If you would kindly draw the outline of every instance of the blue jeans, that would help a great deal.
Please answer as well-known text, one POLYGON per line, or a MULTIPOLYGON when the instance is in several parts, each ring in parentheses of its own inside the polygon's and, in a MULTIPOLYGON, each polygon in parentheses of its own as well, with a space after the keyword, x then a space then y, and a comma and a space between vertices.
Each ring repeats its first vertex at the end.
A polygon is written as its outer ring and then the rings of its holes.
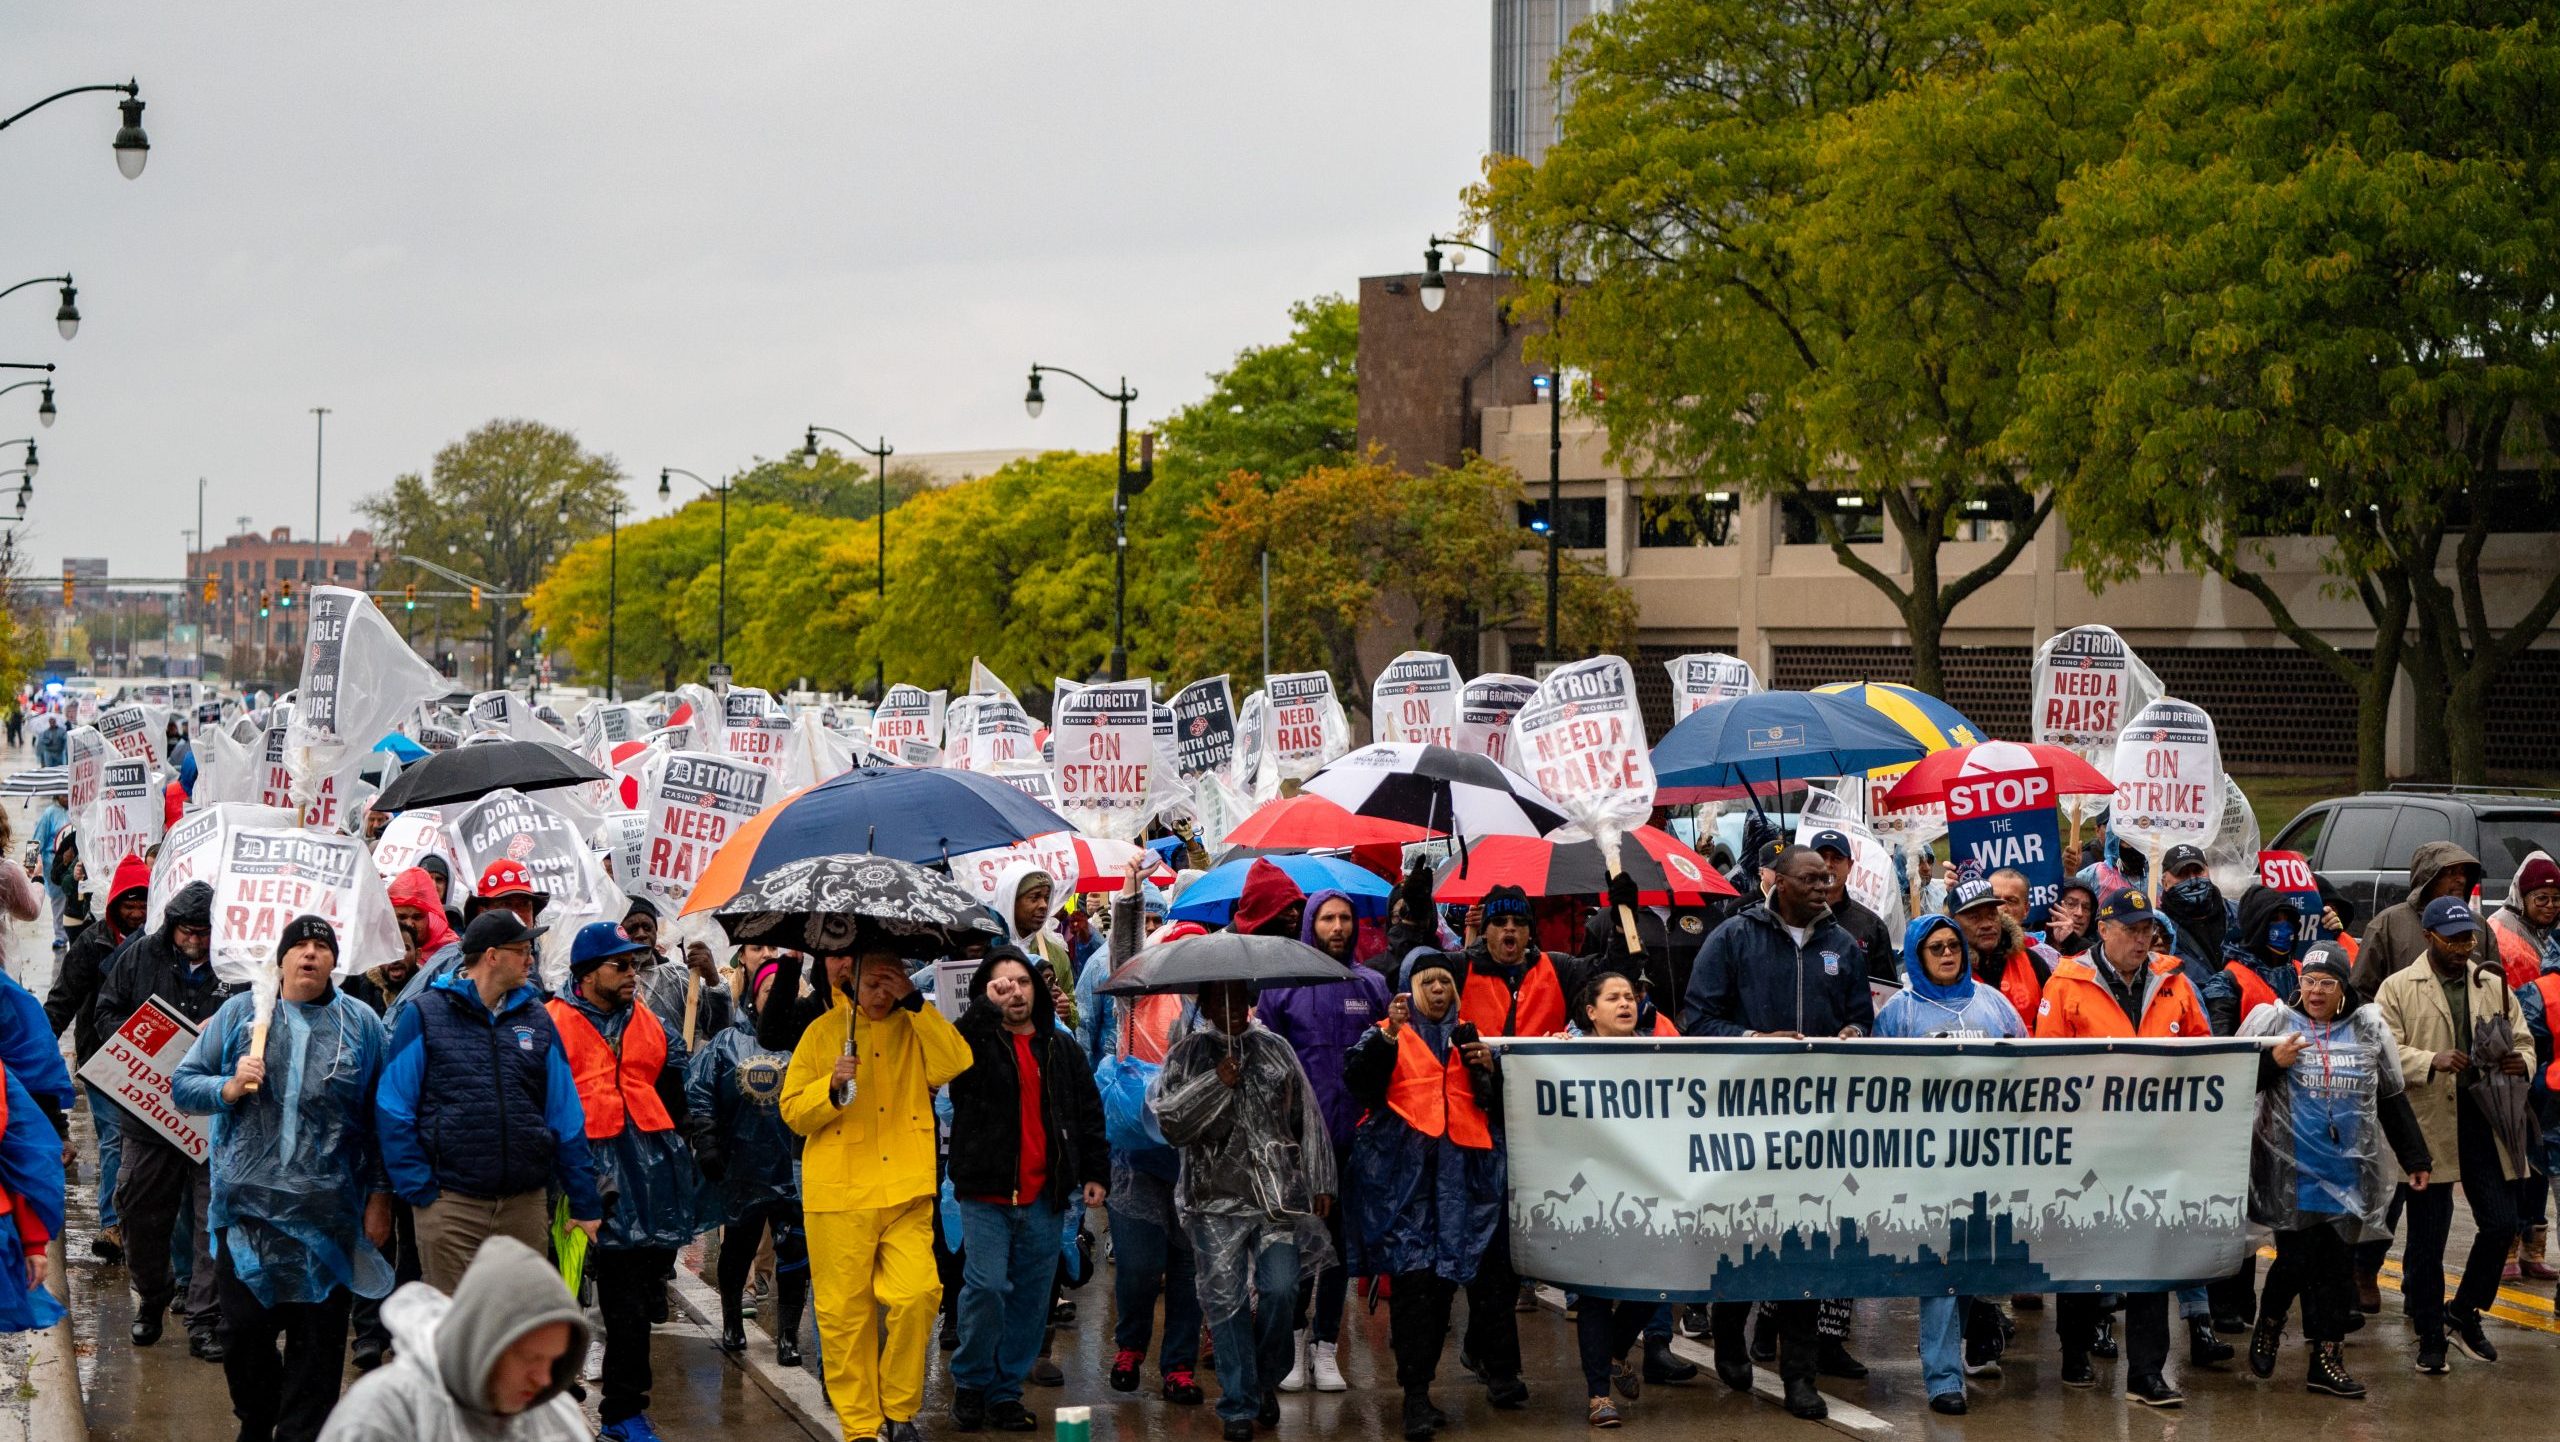
POLYGON ((1037 1356, 1049 1313, 1062 1232, 1060 1209, 1041 1203, 1020 1206, 964 1199, 958 1201, 963 1237, 963 1280, 958 1305, 958 1345, 950 1365, 955 1388, 979 1390, 987 1402, 1018 1401, 1037 1356))
POLYGON ((1195 1369, 1203 1317, 1196 1293, 1195 1258, 1186 1235, 1131 1216, 1114 1205, 1108 1212, 1113 1255, 1116 1316, 1114 1347, 1143 1354, 1149 1349, 1159 1292, 1163 1303, 1166 1324, 1158 1371, 1165 1373, 1195 1369))
POLYGON ((1293 1304, 1299 1268, 1299 1253, 1295 1242, 1272 1242, 1263 1246, 1252 1262, 1255 1303, 1213 1327, 1216 1371, 1221 1388, 1216 1410, 1222 1421, 1251 1420, 1258 1415, 1263 1392, 1274 1389, 1290 1369, 1293 1347, 1293 1304))
POLYGON ((85 1084, 98 1154, 97 1206, 99 1227, 116 1227, 119 1223, 114 1198, 120 1163, 122 1109, 97 1087, 85 1084))
POLYGON ((1951 1394, 1962 1396, 1965 1389, 1962 1361, 1963 1319, 1969 1300, 1960 1296, 1933 1295, 1920 1298, 1919 1313, 1918 1351, 1923 1367, 1925 1392, 1930 1398, 1951 1394))

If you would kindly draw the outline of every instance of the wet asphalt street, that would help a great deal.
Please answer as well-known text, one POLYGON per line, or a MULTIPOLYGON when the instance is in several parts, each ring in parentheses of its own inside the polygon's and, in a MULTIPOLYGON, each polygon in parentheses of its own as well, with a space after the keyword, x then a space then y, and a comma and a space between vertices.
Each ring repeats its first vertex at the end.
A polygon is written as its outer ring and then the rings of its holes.
MULTIPOLYGON (((2374 1389, 2363 1403, 2315 1397, 2301 1389, 2302 1346, 2289 1344, 2274 1381, 2258 1383, 2236 1362, 2209 1373, 2173 1366, 2190 1398, 2183 1412, 2154 1413, 2120 1399, 2121 1364, 2099 1364, 2100 1390, 2076 1393, 2059 1386, 2050 1310, 2018 1313, 2018 1334, 1999 1380, 1972 1384, 1970 1416, 1946 1419, 1927 1412, 1914 1345, 1914 1303, 1861 1302, 1852 1347, 1873 1369, 1864 1382, 1823 1381, 1835 1415, 1819 1426, 1790 1419, 1769 1397, 1732 1394, 1707 1375, 1691 1385, 1652 1387, 1625 1410, 1629 1435, 1797 1438, 1837 1435, 1926 1439, 2320 1437, 2330 1442, 2421 1436, 2502 1436, 2545 1409, 2560 1371, 2560 1329, 2547 1283, 2532 1293, 2511 1286, 2490 1333, 2504 1355, 2494 1366, 2455 1357, 2450 1377, 2418 1377, 2396 1296, 2386 1291, 2384 1314, 2349 1341, 2347 1364, 2374 1389)), ((189 1358, 177 1326, 154 1348, 135 1350, 124 1336, 132 1305, 123 1272, 87 1255, 95 1211, 84 1115, 75 1119, 83 1161, 73 1184, 70 1246, 77 1333, 93 1438, 103 1442, 210 1442, 233 1434, 220 1368, 189 1358)), ((712 1329, 686 1315, 688 1306, 708 1308, 708 1286, 689 1275, 677 1287, 675 1319, 656 1336, 654 1421, 667 1438, 773 1442, 837 1436, 816 1389, 814 1328, 803 1339, 811 1367, 785 1378, 771 1363, 770 1312, 751 1324, 753 1369, 737 1367, 711 1346, 712 1329)), ((1079 1321, 1055 1343, 1066 1386, 1033 1389, 1027 1400, 1044 1417, 1059 1404, 1091 1404, 1097 1439, 1215 1442, 1215 1413, 1157 1401, 1152 1366, 1136 1397, 1109 1391, 1108 1271, 1077 1293, 1079 1321)), ((1435 1397, 1454 1419, 1449 1442, 1508 1442, 1588 1433, 1569 1330, 1551 1306, 1521 1319, 1532 1399, 1526 1411, 1495 1412, 1449 1353, 1435 1397)), ((1352 1391, 1284 1397, 1280 1440, 1342 1436, 1391 1442, 1399 1435, 1384 1305, 1366 1312, 1355 1293, 1342 1356, 1352 1391)), ((946 1357, 936 1352, 928 1385, 927 1436, 948 1438, 946 1357)), ((689 1271, 705 1265, 698 1248, 681 1264, 689 1271)), ((2174 1357, 2186 1355, 2181 1328, 2174 1357)))

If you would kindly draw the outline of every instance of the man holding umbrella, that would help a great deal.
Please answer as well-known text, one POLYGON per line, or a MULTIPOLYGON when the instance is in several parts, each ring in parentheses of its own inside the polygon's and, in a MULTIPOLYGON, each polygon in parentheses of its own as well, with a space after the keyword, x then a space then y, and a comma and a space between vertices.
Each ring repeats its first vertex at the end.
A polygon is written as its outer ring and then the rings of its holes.
POLYGON ((969 1046, 938 1009, 924 1005, 899 956, 883 938, 858 955, 850 996, 838 989, 797 1041, 780 1103, 784 1122, 805 1139, 802 1170, 804 1211, 828 1394, 848 1440, 882 1434, 888 1442, 920 1442, 915 1424, 941 1292, 932 1243, 932 1208, 937 1185, 931 1089, 948 1084, 972 1065, 969 1046))

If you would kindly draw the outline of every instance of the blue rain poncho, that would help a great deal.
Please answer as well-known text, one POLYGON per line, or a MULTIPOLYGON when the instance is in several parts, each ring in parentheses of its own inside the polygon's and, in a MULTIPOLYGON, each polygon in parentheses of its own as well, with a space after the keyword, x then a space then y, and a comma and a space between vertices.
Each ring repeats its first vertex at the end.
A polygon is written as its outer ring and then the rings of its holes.
POLYGON ((362 1220, 369 1193, 389 1191, 373 1128, 372 1100, 388 1046, 382 1023, 369 1007, 334 986, 314 1003, 275 1000, 265 1048, 266 1078, 259 1091, 226 1105, 220 1092, 249 1048, 254 1010, 250 994, 235 995, 217 1010, 178 1068, 172 1083, 173 1102, 181 1111, 211 1116, 209 1228, 240 1280, 265 1305, 319 1302, 339 1286, 368 1299, 387 1296, 396 1281, 391 1266, 363 1233, 362 1220))
POLYGON ((724 1224, 734 1225, 760 1207, 799 1199, 793 1171, 800 1152, 800 1139, 781 1119, 778 1105, 781 1085, 791 1059, 789 1051, 771 1051, 758 1044, 753 1013, 741 1010, 733 1024, 710 1039, 686 1066, 686 1104, 699 1125, 705 1166, 716 1162, 723 1175, 709 1187, 716 1194, 724 1224))
MULTIPOLYGON (((690 1118, 689 1100, 680 1087, 668 1109, 675 1129, 651 1133, 628 1121, 614 1137, 588 1139, 599 1194, 606 1199, 602 1227, 593 1245, 608 1250, 659 1248, 678 1249, 691 1242, 718 1207, 695 1164, 682 1133, 699 1122, 690 1118)), ((618 1052, 637 1000, 607 1014, 573 989, 561 999, 578 1012, 618 1052)), ((689 1058, 680 1036, 668 1032, 663 1072, 686 1077, 689 1058)), ((658 1094, 665 1101, 667 1089, 662 1083, 658 1094)))
POLYGON ((1932 914, 1915 919, 1905 928, 1904 951, 1904 987, 1877 1010, 1873 1035, 1879 1038, 2023 1038, 2028 1034, 2022 1018, 2000 989, 1979 982, 1974 973, 1975 956, 1960 927, 1944 914, 1932 914), (1965 946, 1964 965, 1953 985, 1940 986, 1929 979, 1922 964, 1921 948, 1928 935, 1941 928, 1947 929, 1965 946))
POLYGON ((47 1288, 27 1284, 28 1236, 59 1237, 63 1229, 66 1188, 59 1137, 32 1095, 13 1071, 5 1075, 6 1130, 0 1133, 0 1187, 9 1195, 10 1209, 0 1215, 0 1331, 30 1331, 48 1328, 65 1315, 65 1308, 47 1288))

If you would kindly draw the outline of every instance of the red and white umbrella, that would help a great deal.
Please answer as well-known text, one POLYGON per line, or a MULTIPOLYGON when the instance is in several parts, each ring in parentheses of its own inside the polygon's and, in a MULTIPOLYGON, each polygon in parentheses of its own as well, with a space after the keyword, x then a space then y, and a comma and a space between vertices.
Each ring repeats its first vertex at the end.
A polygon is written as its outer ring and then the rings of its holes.
POLYGON ((1251 848, 1256 852, 1342 850, 1371 845, 1400 845, 1429 839, 1440 833, 1399 821, 1356 814, 1324 796, 1305 792, 1263 805, 1227 834, 1222 846, 1251 848))
POLYGON ((2048 744, 1990 741, 1933 752, 1914 764, 1883 798, 1888 809, 1944 802, 1949 786, 1978 776, 2042 768, 2050 769, 2057 795, 2112 795, 2116 788, 2106 774, 2071 750, 2048 744))
MULTIPOLYGON (((1496 836, 1473 844, 1463 861, 1449 864, 1434 896, 1444 904, 1480 902, 1495 885, 1515 885, 1533 897, 1606 895, 1609 874, 1596 841, 1560 843, 1534 837, 1496 836)), ((1698 853, 1659 828, 1644 825, 1626 834, 1620 862, 1638 888, 1640 902, 1649 905, 1696 905, 1711 897, 1736 895, 1733 887, 1698 853)))

